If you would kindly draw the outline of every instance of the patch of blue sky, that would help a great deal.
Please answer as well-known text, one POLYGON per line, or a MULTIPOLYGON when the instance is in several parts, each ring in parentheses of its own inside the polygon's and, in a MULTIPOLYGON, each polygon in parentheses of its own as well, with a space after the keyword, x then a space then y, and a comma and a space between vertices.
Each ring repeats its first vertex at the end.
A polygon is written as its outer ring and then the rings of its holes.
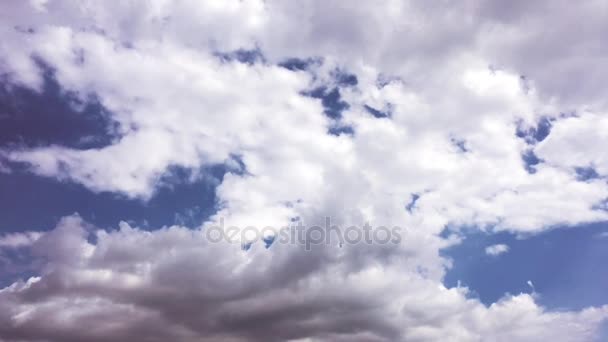
POLYGON ((570 227, 556 228, 537 235, 521 237, 508 232, 488 233, 477 230, 463 230, 463 243, 443 250, 442 253, 453 260, 453 267, 445 274, 444 285, 451 287, 460 284, 469 288, 473 297, 477 297, 484 303, 488 305, 498 300, 506 294, 532 293, 528 280, 532 282, 540 304, 551 309, 581 309, 585 307, 608 304, 608 270, 605 263, 608 258, 608 222, 604 222, 570 227), (508 251, 495 256, 489 255, 485 252, 486 247, 496 244, 504 244, 510 247, 508 251))
POLYGON ((42 177, 23 171, 17 171, 10 173, 0 173, 0 219, 0 233, 30 230, 44 230, 53 228, 61 217, 77 213, 90 223, 103 228, 115 227, 121 221, 126 221, 144 228, 154 229, 167 225, 179 224, 190 227, 197 227, 207 218, 216 212, 217 207, 215 189, 227 171, 226 166, 219 165, 202 169, 199 176, 192 181, 188 170, 174 169, 159 180, 159 187, 153 197, 147 202, 135 199, 130 199, 114 193, 95 193, 81 185, 51 178, 42 177))
POLYGON ((0 147, 31 147, 46 146, 52 144, 82 149, 103 147, 111 144, 114 140, 119 138, 116 124, 110 119, 110 114, 97 99, 94 95, 87 95, 84 102, 80 96, 67 92, 61 88, 53 76, 52 71, 41 66, 45 70, 43 74, 44 83, 42 89, 38 91, 4 82, 0 83, 0 147))

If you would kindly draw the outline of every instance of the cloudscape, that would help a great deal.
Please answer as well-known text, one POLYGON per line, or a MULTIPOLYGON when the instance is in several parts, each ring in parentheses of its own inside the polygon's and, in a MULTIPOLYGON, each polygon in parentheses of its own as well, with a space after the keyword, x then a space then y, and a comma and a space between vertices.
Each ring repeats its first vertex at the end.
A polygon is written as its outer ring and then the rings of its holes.
POLYGON ((309 341, 608 341, 608 103, 608 1, 490 1, 178 0, 174 1, 4 0, 0 6, 0 342, 143 341, 309 341))

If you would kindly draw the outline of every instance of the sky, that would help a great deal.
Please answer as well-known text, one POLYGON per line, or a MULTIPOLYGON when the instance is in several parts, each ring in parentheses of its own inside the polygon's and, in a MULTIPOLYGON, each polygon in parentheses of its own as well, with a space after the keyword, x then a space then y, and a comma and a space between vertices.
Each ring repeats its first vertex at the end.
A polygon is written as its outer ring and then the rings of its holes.
POLYGON ((328 0, 284 1, 266 0, 172 1, 7 0, 0 3, 0 342, 133 341, 464 341, 605 341, 608 337, 608 158, 607 43, 608 3, 604 1, 396 1, 353 2, 328 0))

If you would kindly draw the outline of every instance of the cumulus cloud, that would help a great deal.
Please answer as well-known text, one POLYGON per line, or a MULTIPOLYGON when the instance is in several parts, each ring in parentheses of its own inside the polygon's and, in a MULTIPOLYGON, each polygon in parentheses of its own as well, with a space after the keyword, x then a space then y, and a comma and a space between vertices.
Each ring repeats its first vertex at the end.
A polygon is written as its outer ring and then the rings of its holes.
MULTIPOLYGON (((427 341, 531 341, 543 338, 564 341, 590 340, 608 313, 606 306, 571 312, 549 312, 525 294, 508 297, 487 307, 468 296, 467 288, 447 288, 441 284, 449 263, 439 251, 454 242, 441 236, 446 227, 474 226, 485 230, 539 233, 556 225, 571 225, 608 219, 605 151, 605 97, 599 93, 605 62, 600 44, 606 23, 600 2, 576 6, 560 2, 545 16, 549 2, 515 3, 505 10, 500 5, 468 0, 445 8, 418 2, 389 1, 355 5, 334 1, 281 2, 277 1, 134 1, 110 5, 95 1, 47 1, 1 3, 0 71, 6 86, 19 85, 42 91, 42 73, 50 70, 64 92, 85 102, 92 96, 109 111, 117 138, 108 146, 81 150, 60 145, 2 148, 3 168, 22 167, 38 175, 81 184, 95 192, 110 192, 144 201, 153 197, 163 175, 176 166, 192 170, 223 163, 229 170, 217 188, 217 213, 193 231, 177 226, 148 231, 124 223, 116 230, 100 230, 73 216, 64 218, 49 234, 17 235, 0 241, 28 249, 38 276, 13 283, 0 292, 0 338, 11 341, 179 340, 184 341, 296 340, 427 341), (338 225, 403 226, 402 243, 388 246, 316 246, 312 253, 298 246, 255 243, 245 251, 240 244, 212 244, 204 239, 204 231, 222 221, 227 226, 281 227, 299 219, 309 225, 322 224, 328 215, 338 225), (588 25, 546 30, 546 23, 586 16, 588 25), (541 139, 532 133, 543 119, 551 123, 550 132, 541 139), (594 169, 598 177, 580 177, 580 167, 594 169), (295 58, 302 67, 285 68, 285 61, 295 58), (570 37, 567 50, 560 37, 570 37), (582 85, 574 90, 573 78, 582 85)), ((494 245, 485 250, 493 256, 508 251, 507 245, 494 245)))
POLYGON ((153 341, 172 340, 194 341, 203 340, 254 341, 309 339, 318 340, 439 341, 448 336, 455 341, 487 340, 500 341, 533 341, 540 337, 565 341, 577 341, 594 337, 593 329, 608 313, 608 307, 592 308, 579 312, 548 313, 526 294, 506 298, 488 307, 473 299, 467 299, 465 288, 448 289, 419 273, 403 271, 404 259, 413 257, 398 249, 386 249, 384 258, 360 259, 361 247, 353 246, 341 249, 330 246, 318 246, 311 252, 290 245, 273 245, 269 250, 258 244, 246 252, 237 244, 209 242, 201 231, 174 226, 151 232, 122 223, 117 231, 94 230, 77 216, 63 218, 55 229, 41 237, 32 247, 32 253, 45 261, 40 270, 41 277, 17 283, 0 291, 0 332, 5 340, 101 341, 110 339, 120 341, 136 339, 153 341), (89 243, 91 233, 95 238, 96 244, 89 243))
POLYGON ((556 166, 575 171, 577 167, 582 168, 588 167, 593 169, 598 175, 604 176, 608 175, 608 156, 602 150, 595 147, 608 145, 608 118, 604 115, 585 112, 577 116, 572 116, 556 122, 553 126, 550 135, 536 147, 535 151, 539 157, 556 166))
POLYGON ((485 253, 488 255, 493 256, 497 256, 501 254, 505 253, 509 251, 509 246, 505 244, 494 244, 496 245, 492 245, 485 248, 485 253))

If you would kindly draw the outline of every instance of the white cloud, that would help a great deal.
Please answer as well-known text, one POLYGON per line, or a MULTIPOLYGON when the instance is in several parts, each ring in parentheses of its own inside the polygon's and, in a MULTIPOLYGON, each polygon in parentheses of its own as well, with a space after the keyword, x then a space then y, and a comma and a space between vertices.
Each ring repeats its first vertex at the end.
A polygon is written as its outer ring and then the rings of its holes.
POLYGON ((30 3, 32 7, 38 11, 44 12, 45 10, 46 12, 46 5, 48 4, 49 0, 30 0, 30 3))
MULTIPOLYGON (((246 253, 237 245, 205 243, 200 230, 171 227, 149 232, 123 224, 118 231, 97 231, 97 244, 89 243, 86 236, 95 230, 76 217, 65 218, 53 231, 36 239, 12 238, 43 262, 38 281, 14 284, 0 292, 0 338, 27 340, 264 340, 274 339, 350 340, 465 341, 590 340, 608 309, 601 307, 574 312, 547 312, 526 294, 510 297, 488 307, 466 297, 465 288, 446 289, 441 283, 448 263, 438 251, 452 242, 439 236, 447 225, 539 233, 558 224, 571 225, 608 219, 608 213, 597 206, 608 197, 605 180, 579 181, 573 168, 592 165, 600 175, 606 175, 604 114, 607 109, 604 95, 599 93, 606 58, 597 43, 605 33, 599 2, 564 9, 561 1, 547 18, 541 14, 549 2, 517 3, 507 9, 470 0, 440 9, 428 4, 394 1, 354 6, 332 1, 285 2, 265 1, 134 1, 112 6, 97 1, 65 1, 48 1, 42 14, 25 2, 1 4, 0 70, 9 82, 41 90, 42 72, 31 56, 50 67, 63 90, 84 98, 93 93, 110 112, 121 138, 104 148, 81 150, 58 146, 2 150, 3 159, 25 163, 39 175, 80 183, 96 192, 109 191, 145 200, 153 196, 161 178, 173 165, 195 170, 202 166, 220 163, 234 165, 217 189, 219 211, 200 226, 209 227, 224 219, 227 226, 283 226, 296 216, 311 226, 329 216, 338 224, 398 225, 406 228, 402 244, 387 247, 353 246, 343 249, 320 245, 313 254, 292 246, 275 246, 267 250, 256 244, 246 253), (324 115, 321 101, 302 94, 315 86, 336 86, 330 74, 338 67, 357 75, 358 86, 340 89, 349 106, 339 124, 353 126, 354 136, 326 134, 334 123, 324 115), (542 115, 555 120, 550 136, 536 145, 515 136, 518 125, 533 127, 542 115), (258 47, 268 62, 251 64, 221 61, 215 53, 258 47), (313 74, 280 69, 274 62, 291 57, 322 57, 313 74), (590 25, 545 30, 546 22, 559 23, 562 18, 586 17, 590 25), (521 155, 531 149, 544 161, 536 166, 536 173, 527 172, 521 155), (373 118, 364 105, 391 111, 389 119, 373 118), (575 108, 580 116, 564 119, 559 112, 575 108), (405 209, 414 193, 420 196, 411 212, 405 209), (572 41, 572 51, 562 46, 560 34, 572 41), (236 157, 244 163, 246 172, 237 169, 236 157), (573 89, 572 79, 580 80, 581 89, 573 89)), ((507 245, 490 246, 488 254, 506 252, 507 245)))
POLYGON ((17 248, 22 247, 29 246, 41 237, 43 233, 37 232, 18 232, 14 233, 9 233, 0 235, 0 248, 4 247, 7 248, 17 248))
POLYGON ((577 116, 571 117, 560 120, 555 123, 549 136, 536 147, 535 151, 539 157, 556 166, 566 168, 572 170, 576 167, 593 167, 596 172, 602 176, 608 176, 608 156, 603 149, 597 147, 608 145, 608 118, 604 115, 588 112, 584 112, 577 116))
POLYGON ((501 254, 505 253, 509 251, 509 246, 505 244, 494 244, 496 245, 492 245, 485 248, 485 253, 488 255, 493 256, 497 256, 501 254))

